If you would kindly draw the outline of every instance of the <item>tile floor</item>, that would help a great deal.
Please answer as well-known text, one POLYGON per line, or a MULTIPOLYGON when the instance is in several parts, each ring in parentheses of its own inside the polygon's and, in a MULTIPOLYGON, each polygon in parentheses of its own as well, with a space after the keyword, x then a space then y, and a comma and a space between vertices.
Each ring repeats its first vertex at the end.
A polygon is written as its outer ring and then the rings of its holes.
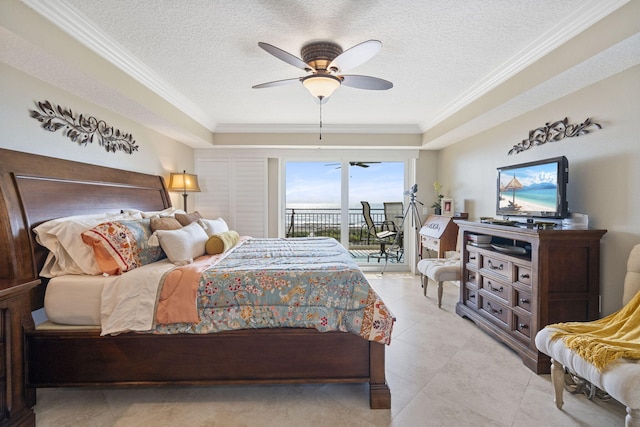
POLYGON ((39 389, 37 393, 36 418, 38 427, 89 426, 200 426, 380 426, 624 426, 625 409, 619 402, 588 401, 583 395, 572 395, 566 391, 564 410, 557 410, 553 402, 549 375, 536 375, 526 368, 516 354, 481 331, 471 322, 456 315, 454 310, 458 288, 450 283, 445 284, 442 310, 437 308, 434 288, 430 288, 429 297, 423 298, 418 277, 405 273, 368 274, 369 280, 397 317, 392 343, 387 349, 387 378, 392 394, 392 410, 369 410, 367 385, 236 386, 140 389, 39 389))

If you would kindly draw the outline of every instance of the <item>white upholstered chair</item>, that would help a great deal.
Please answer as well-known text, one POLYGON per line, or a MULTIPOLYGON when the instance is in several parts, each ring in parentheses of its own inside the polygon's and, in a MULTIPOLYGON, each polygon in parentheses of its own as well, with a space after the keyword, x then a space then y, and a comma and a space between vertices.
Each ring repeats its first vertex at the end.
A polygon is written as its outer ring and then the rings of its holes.
MULTIPOLYGON (((565 376, 565 370, 583 380, 587 380, 585 384, 589 391, 589 397, 593 397, 596 392, 593 386, 605 392, 626 406, 627 415, 625 421, 625 427, 640 427, 640 362, 635 360, 621 359, 602 372, 565 345, 562 339, 551 340, 554 329, 546 326, 535 337, 536 346, 542 352, 550 356, 552 360, 551 375, 555 396, 555 404, 560 410, 563 405, 563 395, 565 376)), ((632 249, 627 264, 627 271, 624 284, 623 305, 627 304, 640 290, 640 243, 632 249)))
POLYGON ((417 268, 421 275, 423 291, 426 297, 427 291, 427 286, 430 279, 438 284, 438 307, 441 308, 443 285, 443 281, 459 281, 461 276, 461 264, 459 252, 452 252, 451 256, 444 258, 429 258, 423 259, 418 262, 417 268))

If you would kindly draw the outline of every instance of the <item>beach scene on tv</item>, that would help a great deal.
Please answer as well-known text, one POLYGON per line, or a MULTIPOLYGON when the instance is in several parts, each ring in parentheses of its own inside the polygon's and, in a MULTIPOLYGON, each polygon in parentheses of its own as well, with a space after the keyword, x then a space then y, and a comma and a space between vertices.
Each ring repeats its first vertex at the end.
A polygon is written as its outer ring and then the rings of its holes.
POLYGON ((555 212, 557 208, 557 162, 504 170, 500 171, 499 178, 499 209, 503 211, 522 212, 555 212))

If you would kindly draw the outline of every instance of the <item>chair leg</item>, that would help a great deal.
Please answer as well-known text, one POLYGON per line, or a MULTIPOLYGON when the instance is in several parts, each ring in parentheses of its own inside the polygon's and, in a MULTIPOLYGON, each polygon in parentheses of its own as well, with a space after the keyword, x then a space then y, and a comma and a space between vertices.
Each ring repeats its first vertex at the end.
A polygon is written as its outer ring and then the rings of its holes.
POLYGON ((625 427, 635 427, 640 426, 640 409, 632 409, 628 407, 626 409, 627 416, 626 414, 625 421, 625 427))
POLYGON ((563 405, 564 377, 564 369, 563 365, 556 361, 552 359, 551 364, 551 378, 555 396, 554 399, 557 408, 561 409, 563 405))
POLYGON ((426 275, 422 275, 422 279, 423 293, 426 298, 427 291, 427 287, 429 279, 426 275))
POLYGON ((443 283, 444 282, 440 281, 438 283, 438 308, 441 308, 442 297, 443 291, 443 283))

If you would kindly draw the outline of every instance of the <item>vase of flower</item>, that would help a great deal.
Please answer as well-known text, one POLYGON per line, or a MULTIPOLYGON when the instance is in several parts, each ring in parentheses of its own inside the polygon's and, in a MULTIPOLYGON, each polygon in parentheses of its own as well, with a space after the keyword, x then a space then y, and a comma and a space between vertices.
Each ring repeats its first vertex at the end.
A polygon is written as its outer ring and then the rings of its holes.
POLYGON ((442 193, 442 190, 443 186, 437 181, 435 181, 433 185, 435 192, 436 196, 436 200, 435 201, 431 206, 434 210, 434 214, 436 215, 440 215, 442 211, 441 208, 442 210, 441 202, 444 196, 442 193))

